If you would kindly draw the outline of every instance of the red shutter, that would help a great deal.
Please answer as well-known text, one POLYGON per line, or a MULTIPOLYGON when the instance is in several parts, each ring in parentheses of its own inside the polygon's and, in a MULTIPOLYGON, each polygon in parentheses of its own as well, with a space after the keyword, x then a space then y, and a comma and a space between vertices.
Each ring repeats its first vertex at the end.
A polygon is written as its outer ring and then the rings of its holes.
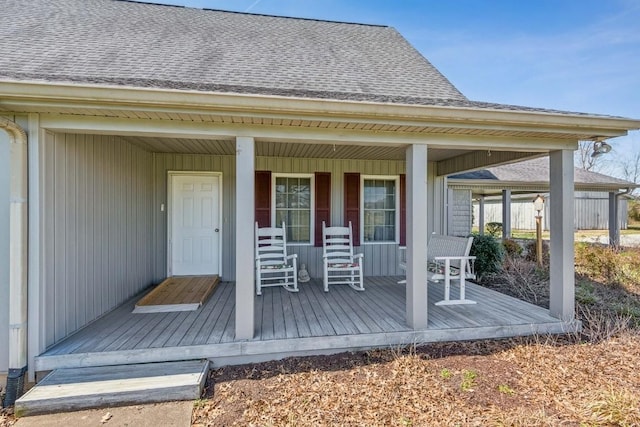
POLYGON ((354 246, 360 246, 360 173, 344 173, 344 226, 348 226, 348 223, 351 222, 353 231, 354 246))
POLYGON ((406 219, 407 221, 406 212, 406 175, 401 173, 400 178, 399 190, 400 196, 400 246, 406 246, 406 219))
POLYGON ((267 227, 271 226, 271 171, 255 171, 255 219, 258 223, 259 227, 267 227))
POLYGON ((315 172, 315 198, 314 241, 314 245, 318 247, 322 246, 322 222, 324 221, 328 227, 330 224, 330 211, 331 189, 331 174, 328 172, 315 172))

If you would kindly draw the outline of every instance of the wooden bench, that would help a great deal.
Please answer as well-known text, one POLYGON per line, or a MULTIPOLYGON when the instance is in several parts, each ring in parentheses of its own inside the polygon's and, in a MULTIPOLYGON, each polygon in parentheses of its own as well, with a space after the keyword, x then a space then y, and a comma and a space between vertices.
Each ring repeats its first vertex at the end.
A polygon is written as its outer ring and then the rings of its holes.
MULTIPOLYGON (((469 256, 471 246, 473 241, 473 237, 458 237, 433 234, 429 240, 427 248, 427 277, 429 281, 438 282, 443 281, 445 286, 443 300, 435 303, 437 305, 476 304, 473 300, 466 299, 465 290, 465 286, 466 280, 475 279, 474 266, 475 256, 469 256), (452 300, 450 297, 451 281, 459 281, 459 298, 452 300)), ((406 248, 402 247, 400 249, 401 259, 399 267, 406 271, 406 248)), ((406 280, 400 282, 406 284, 406 280)))

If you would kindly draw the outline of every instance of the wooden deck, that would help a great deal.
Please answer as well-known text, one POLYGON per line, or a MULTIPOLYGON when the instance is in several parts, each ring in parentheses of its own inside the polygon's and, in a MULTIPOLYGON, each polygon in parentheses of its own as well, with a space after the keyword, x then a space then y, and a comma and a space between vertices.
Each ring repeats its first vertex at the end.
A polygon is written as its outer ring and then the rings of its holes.
MULTIPOLYGON (((365 279, 366 292, 357 292, 347 286, 332 286, 329 293, 323 292, 321 280, 300 284, 300 293, 291 293, 277 287, 264 289, 262 296, 256 298, 256 328, 254 340, 235 341, 235 287, 233 282, 222 282, 208 301, 198 311, 186 312, 133 314, 136 297, 48 350, 35 360, 36 372, 59 368, 125 364, 207 358, 216 364, 239 363, 273 359, 290 355, 339 352, 361 348, 442 341, 508 337, 538 333, 561 333, 575 330, 578 325, 564 322, 550 316, 547 310, 471 283, 467 284, 467 298, 478 301, 476 305, 434 306, 443 296, 443 285, 429 284, 429 322, 426 330, 412 330, 405 324, 405 286, 397 284, 397 277, 374 277, 365 279)), ((457 293, 457 287, 452 288, 452 299, 457 293)))

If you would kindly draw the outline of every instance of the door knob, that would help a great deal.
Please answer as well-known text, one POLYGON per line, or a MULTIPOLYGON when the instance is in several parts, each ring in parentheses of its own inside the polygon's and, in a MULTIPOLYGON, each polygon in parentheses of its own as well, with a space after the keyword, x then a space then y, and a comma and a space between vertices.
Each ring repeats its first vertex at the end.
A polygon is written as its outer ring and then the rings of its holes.
POLYGON ((219 228, 217 228, 213 231, 218 232, 219 232, 219 228))

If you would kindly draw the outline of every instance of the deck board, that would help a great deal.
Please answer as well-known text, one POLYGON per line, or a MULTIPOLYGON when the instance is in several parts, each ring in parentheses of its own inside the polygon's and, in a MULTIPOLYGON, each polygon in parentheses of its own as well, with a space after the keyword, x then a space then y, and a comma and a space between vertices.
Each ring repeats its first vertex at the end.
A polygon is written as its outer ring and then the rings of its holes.
POLYGON ((345 312, 341 305, 341 298, 337 298, 337 293, 325 293, 323 289, 319 289, 314 286, 314 292, 319 295, 319 299, 321 298, 324 300, 340 321, 342 327, 346 329, 348 334, 356 334, 360 332, 357 326, 349 316, 348 312, 345 312))
POLYGON ((234 303, 233 299, 235 294, 233 286, 226 284, 225 286, 221 286, 219 299, 217 306, 219 309, 219 313, 214 323, 209 325, 209 330, 207 334, 206 344, 218 343, 222 338, 225 329, 229 320, 230 313, 234 303))
POLYGON ((291 339, 299 337, 299 334, 295 320, 291 298, 291 293, 286 291, 281 294, 282 310, 284 320, 285 334, 285 338, 291 339))
MULTIPOLYGON (((278 287, 265 288, 262 296, 256 296, 256 333, 254 339, 242 343, 262 343, 269 348, 312 348, 318 337, 324 337, 324 341, 338 343, 368 343, 366 336, 371 335, 373 342, 382 342, 390 334, 405 334, 405 339, 416 332, 406 325, 405 312, 406 285, 398 284, 398 277, 374 277, 365 279, 365 292, 358 292, 345 285, 331 286, 328 293, 323 292, 321 280, 314 280, 300 285, 299 293, 292 293, 278 287)), ((133 298, 120 307, 49 349, 36 359, 62 360, 66 355, 82 356, 84 362, 88 354, 108 352, 123 352, 136 360, 144 360, 146 350, 156 352, 155 361, 174 356, 177 348, 221 348, 220 352, 228 355, 244 351, 235 345, 235 283, 222 281, 207 302, 196 311, 186 312, 133 314, 131 310, 137 299, 133 298)), ((443 284, 431 283, 428 288, 428 329, 421 332, 423 337, 433 336, 435 340, 456 339, 460 334, 473 337, 476 329, 481 336, 495 331, 496 336, 505 336, 516 327, 521 331, 531 330, 536 325, 556 325, 554 330, 560 329, 560 321, 550 316, 547 310, 471 283, 467 285, 467 297, 478 302, 474 305, 435 306, 434 303, 443 299, 443 284)), ((455 285, 452 289, 452 297, 457 296, 458 289, 455 285)))

